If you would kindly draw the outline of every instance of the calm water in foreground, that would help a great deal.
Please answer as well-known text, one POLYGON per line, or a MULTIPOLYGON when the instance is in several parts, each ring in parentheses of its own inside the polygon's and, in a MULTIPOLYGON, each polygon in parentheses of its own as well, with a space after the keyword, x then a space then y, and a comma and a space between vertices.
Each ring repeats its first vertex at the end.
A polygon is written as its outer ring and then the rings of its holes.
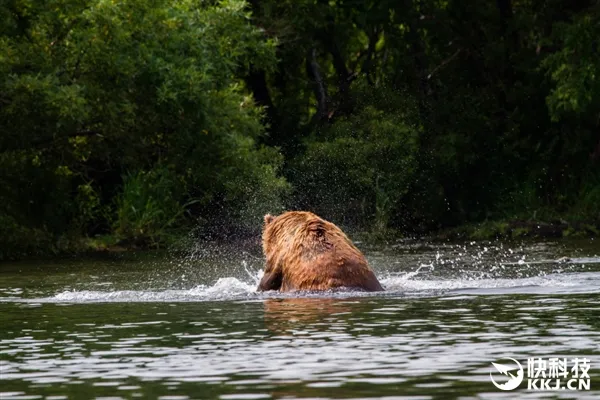
POLYGON ((105 398, 214 399, 376 398, 395 399, 581 398, 600 399, 600 241, 575 242, 430 244, 418 242, 404 242, 379 248, 361 245, 387 291, 380 294, 352 293, 298 294, 258 293, 254 291, 262 263, 258 247, 245 251, 228 247, 200 246, 187 256, 125 257, 107 260, 70 260, 59 262, 2 264, 0 268, 0 399, 82 399, 105 398), (590 391, 555 390, 537 391, 527 389, 527 358, 567 358, 569 371, 575 357, 590 359, 590 391), (501 391, 493 385, 489 374, 499 383, 508 381, 490 362, 512 365, 507 356, 521 362, 526 377, 516 391, 501 391))

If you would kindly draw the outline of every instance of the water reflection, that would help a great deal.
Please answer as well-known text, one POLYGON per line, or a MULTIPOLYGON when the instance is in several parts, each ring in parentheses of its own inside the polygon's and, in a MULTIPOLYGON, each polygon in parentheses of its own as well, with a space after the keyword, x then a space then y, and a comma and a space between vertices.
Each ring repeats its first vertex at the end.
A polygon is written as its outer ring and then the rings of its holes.
MULTIPOLYGON (((241 394, 280 397, 319 397, 342 398, 412 395, 438 397, 449 391, 466 396, 494 392, 488 377, 490 362, 508 356, 523 360, 531 356, 567 356, 584 355, 600 365, 600 310, 597 297, 577 296, 563 298, 521 296, 463 296, 417 298, 397 297, 342 299, 306 298, 269 299, 261 301, 161 304, 146 303, 130 304, 115 303, 64 306, 49 304, 26 309, 16 304, 0 304, 2 315, 14 314, 1 339, 3 391, 67 395, 71 398, 87 398, 83 393, 128 397, 134 394, 145 397, 173 395, 206 398, 241 394)), ((20 398, 5 393, 2 398, 20 398)))
POLYGON ((264 317, 265 323, 269 330, 276 332, 294 332, 305 328, 314 329, 321 327, 325 329, 336 329, 335 323, 339 321, 344 314, 349 315, 359 302, 354 303, 354 307, 351 306, 351 299, 319 298, 279 298, 277 299, 268 299, 264 301, 264 317))

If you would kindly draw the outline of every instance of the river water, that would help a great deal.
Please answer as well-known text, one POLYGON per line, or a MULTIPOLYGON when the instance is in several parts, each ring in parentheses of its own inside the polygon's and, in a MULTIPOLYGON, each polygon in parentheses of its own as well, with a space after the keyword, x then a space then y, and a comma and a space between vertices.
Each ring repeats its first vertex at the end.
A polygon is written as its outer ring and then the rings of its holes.
POLYGON ((115 399, 119 398, 180 399, 393 399, 600 398, 600 240, 531 243, 469 242, 456 244, 404 241, 384 246, 369 246, 359 243, 387 291, 375 294, 355 292, 279 294, 254 292, 263 266, 259 247, 200 245, 183 255, 128 255, 94 259, 75 259, 47 262, 25 262, 0 265, 0 399, 115 399), (529 388, 528 359, 549 375, 554 358, 566 358, 568 375, 557 390, 529 388), (511 382, 491 364, 503 364, 518 378, 518 367, 509 357, 522 364, 524 379, 515 391, 501 391, 493 383, 511 382), (561 390, 576 371, 584 378, 561 390))

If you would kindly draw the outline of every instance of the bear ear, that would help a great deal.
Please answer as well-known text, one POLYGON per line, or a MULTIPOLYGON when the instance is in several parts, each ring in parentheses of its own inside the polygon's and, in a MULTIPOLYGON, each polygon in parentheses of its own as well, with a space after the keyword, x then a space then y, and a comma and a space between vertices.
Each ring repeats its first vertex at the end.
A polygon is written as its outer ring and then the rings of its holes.
POLYGON ((264 217, 264 221, 265 225, 267 225, 271 223, 271 222, 276 218, 269 214, 266 214, 264 217))

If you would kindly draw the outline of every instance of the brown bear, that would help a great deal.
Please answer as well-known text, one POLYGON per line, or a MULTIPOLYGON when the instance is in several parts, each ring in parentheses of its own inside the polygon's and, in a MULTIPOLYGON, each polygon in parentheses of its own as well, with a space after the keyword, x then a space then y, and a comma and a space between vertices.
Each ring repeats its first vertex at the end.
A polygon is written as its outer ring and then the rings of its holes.
POLYGON ((368 291, 380 291, 384 290, 363 255, 352 243, 340 228, 310 212, 290 211, 275 217, 269 215, 265 215, 262 239, 266 263, 264 275, 257 289, 259 291, 273 290, 288 291, 303 290, 318 291, 343 287, 368 291))

